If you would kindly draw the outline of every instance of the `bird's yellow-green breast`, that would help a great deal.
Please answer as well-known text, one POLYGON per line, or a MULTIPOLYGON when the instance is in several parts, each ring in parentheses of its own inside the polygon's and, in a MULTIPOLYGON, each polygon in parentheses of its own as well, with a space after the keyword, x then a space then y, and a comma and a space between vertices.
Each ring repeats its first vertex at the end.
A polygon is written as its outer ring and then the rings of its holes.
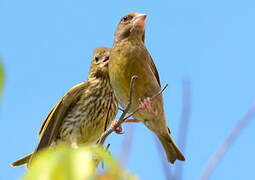
POLYGON ((148 97, 150 97, 160 90, 160 87, 155 77, 152 72, 148 63, 150 57, 143 43, 139 43, 135 41, 123 41, 119 43, 114 45, 110 55, 109 70, 111 83, 117 97, 119 101, 122 106, 126 106, 128 100, 129 92, 129 87, 130 81, 133 75, 139 76, 135 83, 134 90, 134 102, 137 107, 139 103, 138 98, 142 99, 148 97))

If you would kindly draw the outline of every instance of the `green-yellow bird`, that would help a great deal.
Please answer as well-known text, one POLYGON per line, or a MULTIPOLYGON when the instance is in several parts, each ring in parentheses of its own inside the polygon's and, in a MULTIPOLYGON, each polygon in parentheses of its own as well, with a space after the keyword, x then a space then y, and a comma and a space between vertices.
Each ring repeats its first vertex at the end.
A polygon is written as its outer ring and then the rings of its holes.
POLYGON ((133 112, 136 107, 140 106, 142 108, 137 113, 133 115, 137 120, 142 122, 157 135, 165 150, 169 162, 174 163, 176 159, 183 161, 186 160, 175 144, 170 135, 170 132, 167 126, 164 111, 162 93, 151 102, 148 98, 153 96, 161 90, 160 79, 154 63, 144 43, 145 25, 146 14, 135 13, 131 13, 122 17, 114 34, 114 44, 111 51, 109 66, 110 81, 113 89, 118 101, 123 108, 127 107, 128 101, 130 80, 132 76, 136 75, 139 77, 135 82, 134 91, 132 99, 132 104, 129 112, 133 112), (142 103, 139 99, 145 100, 142 103))
MULTIPOLYGON (((110 52, 110 48, 100 47, 95 49, 87 81, 81 83, 71 88, 57 104, 53 108, 47 116, 43 123, 39 132, 39 137, 40 139, 37 147, 34 153, 42 149, 53 145, 57 143, 62 142, 70 144, 75 136, 77 144, 94 143, 101 135, 115 117, 118 110, 118 104, 115 95, 114 95, 110 84, 108 70, 108 65, 110 52)), ((33 152, 25 157, 18 160, 11 164, 17 166, 25 164, 29 162, 33 154, 33 152)))

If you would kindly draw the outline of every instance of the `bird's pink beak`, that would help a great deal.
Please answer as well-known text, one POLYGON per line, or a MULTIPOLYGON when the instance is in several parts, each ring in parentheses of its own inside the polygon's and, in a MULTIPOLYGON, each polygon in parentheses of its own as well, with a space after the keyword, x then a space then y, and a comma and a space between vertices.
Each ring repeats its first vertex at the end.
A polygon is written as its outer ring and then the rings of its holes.
POLYGON ((133 25, 135 27, 141 28, 144 29, 145 27, 145 21, 147 16, 148 15, 144 14, 137 13, 134 18, 133 25))

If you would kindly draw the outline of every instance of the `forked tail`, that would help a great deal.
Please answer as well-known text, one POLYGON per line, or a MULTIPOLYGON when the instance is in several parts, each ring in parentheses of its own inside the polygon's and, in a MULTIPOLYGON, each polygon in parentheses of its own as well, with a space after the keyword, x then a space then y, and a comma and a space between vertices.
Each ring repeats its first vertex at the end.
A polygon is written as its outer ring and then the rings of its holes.
POLYGON ((170 135, 171 134, 165 134, 163 135, 158 135, 158 137, 160 141, 164 148, 165 152, 167 156, 168 162, 171 162, 173 164, 177 159, 181 161, 185 161, 185 158, 176 145, 170 135))

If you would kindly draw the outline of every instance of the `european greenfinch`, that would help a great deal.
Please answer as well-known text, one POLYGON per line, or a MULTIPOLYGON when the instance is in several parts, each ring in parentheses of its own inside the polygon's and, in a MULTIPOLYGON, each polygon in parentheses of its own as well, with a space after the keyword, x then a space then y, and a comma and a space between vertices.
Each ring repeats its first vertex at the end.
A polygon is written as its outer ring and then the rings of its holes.
POLYGON ((118 101, 123 108, 127 107, 129 96, 129 87, 132 76, 136 75, 138 78, 135 82, 133 92, 131 108, 130 107, 129 113, 133 112, 136 108, 140 106, 140 110, 133 115, 135 119, 142 122, 152 131, 156 134, 164 148, 169 162, 173 163, 177 160, 185 161, 184 157, 174 142, 170 135, 170 131, 167 126, 164 111, 162 93, 153 100, 151 102, 149 98, 158 93, 161 89, 160 81, 158 73, 154 63, 144 43, 145 25, 146 14, 135 13, 131 13, 122 17, 114 34, 114 43, 111 52, 109 66, 109 71, 110 81, 113 89, 118 101))
POLYGON ((110 83, 108 71, 108 65, 110 52, 110 48, 100 47, 95 49, 87 81, 81 83, 71 88, 53 108, 45 119, 40 129, 39 134, 40 139, 37 147, 34 152, 12 163, 13 166, 17 166, 25 164, 29 162, 35 153, 44 148, 49 147, 54 147, 55 144, 60 143, 72 144, 75 136, 76 144, 94 143, 101 135, 110 124, 117 114, 118 108, 118 104, 115 96, 113 93, 110 83))

